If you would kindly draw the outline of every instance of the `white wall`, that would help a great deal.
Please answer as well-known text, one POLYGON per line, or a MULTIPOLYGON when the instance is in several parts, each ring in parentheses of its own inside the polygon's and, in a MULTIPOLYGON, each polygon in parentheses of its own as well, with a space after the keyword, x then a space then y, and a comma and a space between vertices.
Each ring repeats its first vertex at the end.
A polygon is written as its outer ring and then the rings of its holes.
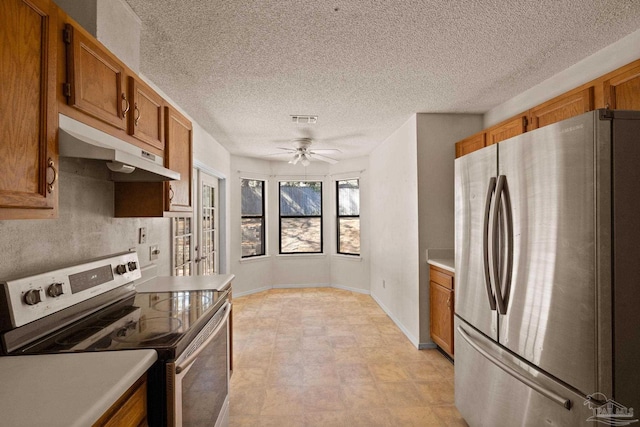
POLYGON ((482 129, 483 117, 478 114, 431 114, 419 113, 417 119, 418 202, 419 241, 420 321, 420 343, 422 347, 431 346, 429 315, 430 311, 429 296, 429 270, 426 261, 426 249, 454 249, 454 221, 455 217, 454 194, 454 172, 455 142, 482 129))
POLYGON ((330 191, 329 196, 331 203, 331 215, 326 216, 330 231, 328 240, 331 256, 331 282, 333 286, 365 293, 369 293, 370 285, 370 261, 371 231, 370 222, 372 217, 375 213, 371 211, 371 195, 369 167, 369 157, 341 161, 331 167, 330 191), (360 189, 360 230, 361 252, 359 257, 337 254, 337 240, 336 236, 337 224, 335 200, 336 200, 336 181, 349 179, 358 178, 360 189))
POLYGON ((374 298, 404 332, 414 345, 419 345, 419 308, 417 303, 419 296, 418 212, 417 137, 416 116, 414 115, 370 154, 370 210, 372 214, 369 225, 372 231, 370 253, 371 262, 370 285, 371 294, 374 298))
POLYGON ((291 165, 282 161, 268 161, 236 156, 231 156, 232 177, 230 181, 231 203, 230 223, 231 227, 230 239, 231 243, 231 270, 236 276, 234 283, 234 294, 241 295, 276 287, 332 286, 368 293, 369 289, 368 229, 369 213, 366 169, 368 164, 368 158, 348 160, 333 166, 320 162, 313 162, 306 168, 301 165, 291 165), (284 180, 319 180, 323 182, 323 254, 279 255, 279 228, 278 183, 284 180), (361 208, 363 212, 361 223, 362 256, 358 258, 336 255, 335 179, 360 178, 361 192, 361 208), (241 210, 240 183, 242 178, 267 180, 266 193, 266 256, 241 259, 241 210))
POLYGON ((484 119, 484 128, 489 127, 570 90, 640 58, 640 29, 608 46, 552 77, 486 112, 484 119))

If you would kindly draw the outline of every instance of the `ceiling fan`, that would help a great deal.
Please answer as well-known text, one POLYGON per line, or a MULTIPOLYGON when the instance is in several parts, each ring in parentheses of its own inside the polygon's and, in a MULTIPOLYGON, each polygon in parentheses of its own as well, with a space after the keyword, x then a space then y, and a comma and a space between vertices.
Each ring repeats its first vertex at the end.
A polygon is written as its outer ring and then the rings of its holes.
MULTIPOLYGON (((317 149, 311 150, 310 147, 313 141, 311 138, 300 138, 293 140, 293 144, 294 148, 288 148, 278 147, 279 149, 284 150, 292 154, 292 156, 288 163, 295 165, 295 164, 300 163, 304 166, 308 166, 312 160, 318 160, 332 164, 339 162, 335 159, 319 154, 319 152, 341 152, 337 149, 317 149)), ((282 153, 272 154, 274 155, 278 155, 282 153)))

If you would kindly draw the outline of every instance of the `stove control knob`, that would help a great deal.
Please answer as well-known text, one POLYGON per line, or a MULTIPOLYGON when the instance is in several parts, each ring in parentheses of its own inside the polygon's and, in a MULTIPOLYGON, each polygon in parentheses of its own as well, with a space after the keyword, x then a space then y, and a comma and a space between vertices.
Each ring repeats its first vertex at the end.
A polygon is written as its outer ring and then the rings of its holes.
POLYGON ((48 295, 55 298, 63 294, 63 284, 61 283, 52 283, 47 289, 47 295, 48 295))
POLYGON ((41 302, 42 300, 40 294, 40 290, 38 289, 31 289, 24 294, 23 299, 24 297, 24 302, 28 305, 35 305, 41 302))
POLYGON ((127 268, 125 264, 121 264, 116 266, 115 270, 117 274, 122 275, 126 273, 127 272, 127 268))
POLYGON ((130 261, 132 262, 128 262, 127 266, 128 266, 129 271, 133 271, 137 269, 137 263, 134 261, 130 261))

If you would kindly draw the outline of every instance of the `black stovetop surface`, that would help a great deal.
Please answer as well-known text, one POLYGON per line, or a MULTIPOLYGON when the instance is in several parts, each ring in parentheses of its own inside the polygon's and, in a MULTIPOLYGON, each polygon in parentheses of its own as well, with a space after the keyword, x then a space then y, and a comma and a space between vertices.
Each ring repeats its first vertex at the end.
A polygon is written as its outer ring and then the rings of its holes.
POLYGON ((229 291, 195 291, 164 292, 152 293, 138 293, 115 303, 78 321, 17 350, 11 354, 40 354, 137 349, 156 349, 160 360, 174 359, 180 354, 225 301, 229 291))

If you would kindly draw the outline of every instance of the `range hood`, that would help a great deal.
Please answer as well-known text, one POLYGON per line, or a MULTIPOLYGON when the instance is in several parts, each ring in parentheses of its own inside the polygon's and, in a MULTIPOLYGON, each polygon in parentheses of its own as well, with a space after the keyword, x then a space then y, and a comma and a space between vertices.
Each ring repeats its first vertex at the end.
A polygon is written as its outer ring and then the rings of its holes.
POLYGON ((66 157, 104 160, 111 171, 110 176, 112 181, 137 182, 152 182, 176 180, 180 180, 180 173, 171 170, 164 167, 164 158, 145 151, 140 148, 62 114, 59 114, 59 156, 66 157))

